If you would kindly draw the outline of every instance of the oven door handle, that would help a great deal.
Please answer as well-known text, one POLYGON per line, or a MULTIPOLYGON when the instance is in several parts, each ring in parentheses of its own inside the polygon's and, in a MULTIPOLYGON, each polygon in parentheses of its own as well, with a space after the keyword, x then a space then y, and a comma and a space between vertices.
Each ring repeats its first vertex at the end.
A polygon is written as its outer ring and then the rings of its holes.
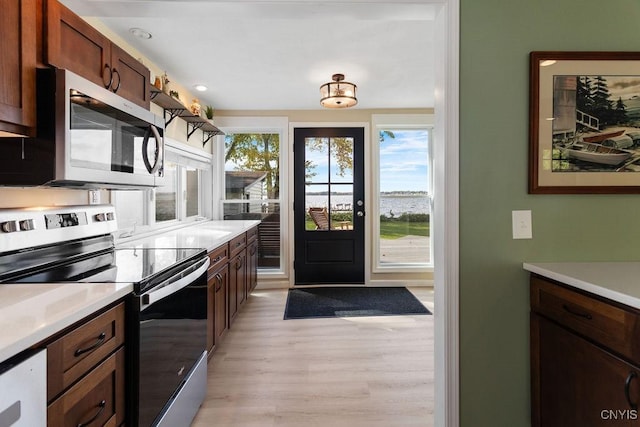
POLYGON ((144 310, 155 303, 187 286, 195 281, 199 277, 206 272, 210 264, 210 259, 206 257, 189 268, 190 272, 185 275, 186 272, 182 272, 177 274, 156 287, 152 290, 140 296, 140 311, 144 310))

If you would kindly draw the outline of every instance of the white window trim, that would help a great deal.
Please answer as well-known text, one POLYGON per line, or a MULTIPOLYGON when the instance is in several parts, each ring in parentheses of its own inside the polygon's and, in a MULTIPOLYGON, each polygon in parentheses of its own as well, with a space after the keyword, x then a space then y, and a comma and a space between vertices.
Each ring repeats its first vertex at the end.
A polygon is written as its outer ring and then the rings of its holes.
MULTIPOLYGON (((430 221, 431 227, 429 239, 430 255, 430 262, 426 264, 410 264, 394 263, 390 265, 382 264, 380 258, 380 232, 379 217, 372 217, 371 223, 372 257, 372 274, 387 273, 408 273, 433 272, 434 247, 433 242, 433 168, 431 164, 429 168, 430 210, 430 221)), ((426 129, 430 130, 429 149, 429 154, 432 164, 433 131, 435 116, 431 114, 373 114, 371 125, 372 140, 378 141, 377 136, 380 130, 421 129, 426 129)), ((379 212, 380 176, 379 177, 380 162, 379 149, 372 149, 370 157, 371 179, 370 194, 366 195, 370 206, 369 212, 379 212)))

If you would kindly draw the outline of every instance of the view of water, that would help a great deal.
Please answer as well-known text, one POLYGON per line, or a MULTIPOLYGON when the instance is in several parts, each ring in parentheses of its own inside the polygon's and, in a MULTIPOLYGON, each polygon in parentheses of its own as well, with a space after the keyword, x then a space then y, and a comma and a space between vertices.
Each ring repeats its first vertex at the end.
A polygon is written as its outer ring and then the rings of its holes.
MULTIPOLYGON (((423 195, 405 195, 401 194, 393 195, 389 195, 383 194, 380 199, 380 207, 379 214, 389 216, 392 214, 397 217, 403 213, 429 213, 429 198, 423 195)), ((306 199, 306 210, 310 207, 324 207, 328 206, 328 195, 307 194, 306 199)), ((352 207, 353 201, 352 195, 339 194, 341 195, 331 195, 331 204, 334 209, 347 208, 347 204, 352 207)))

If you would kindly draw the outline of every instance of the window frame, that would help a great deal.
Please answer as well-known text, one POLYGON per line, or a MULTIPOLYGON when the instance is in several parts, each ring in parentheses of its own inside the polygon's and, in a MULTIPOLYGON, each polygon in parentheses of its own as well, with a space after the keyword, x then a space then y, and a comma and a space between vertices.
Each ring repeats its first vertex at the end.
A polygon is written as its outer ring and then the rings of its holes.
POLYGON ((435 118, 434 114, 373 114, 372 119, 372 140, 377 144, 379 132, 383 130, 427 130, 429 134, 428 159, 427 158, 429 178, 428 189, 430 219, 429 248, 429 263, 381 263, 380 250, 380 220, 379 216, 380 206, 380 149, 378 144, 371 151, 371 185, 368 197, 370 207, 369 211, 376 213, 370 223, 372 248, 371 257, 372 263, 371 274, 398 273, 412 273, 433 272, 434 265, 433 258, 434 253, 433 242, 433 226, 434 222, 433 213, 434 194, 433 177, 433 133, 435 118))
MULTIPOLYGON (((289 221, 287 208, 289 199, 288 191, 289 185, 289 122, 288 117, 217 117, 216 126, 226 134, 257 133, 265 133, 278 134, 280 139, 279 148, 279 182, 280 186, 279 199, 266 199, 261 202, 280 203, 280 266, 276 269, 258 269, 259 277, 271 280, 288 280, 290 259, 287 243, 289 239, 288 231, 289 221)), ((214 211, 214 219, 223 220, 225 203, 248 203, 244 199, 226 199, 225 166, 225 135, 218 135, 213 148, 214 153, 213 177, 214 175, 213 198, 217 205, 214 211)))

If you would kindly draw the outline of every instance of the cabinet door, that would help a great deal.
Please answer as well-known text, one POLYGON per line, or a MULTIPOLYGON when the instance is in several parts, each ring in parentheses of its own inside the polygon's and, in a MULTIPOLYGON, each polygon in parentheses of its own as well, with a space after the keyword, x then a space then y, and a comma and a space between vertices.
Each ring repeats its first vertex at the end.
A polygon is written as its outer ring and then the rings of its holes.
POLYGON ((246 262, 246 250, 243 250, 232 258, 229 264, 229 326, 231 326, 233 320, 236 316, 240 306, 244 301, 246 294, 245 280, 246 280, 245 268, 246 262))
POLYGON ((23 134, 31 136, 35 134, 35 120, 36 116, 35 95, 36 45, 36 0, 3 0, 0 16, 0 131, 23 134))
POLYGON ((640 369, 618 358, 597 346, 540 316, 533 314, 531 318, 532 336, 532 382, 533 406, 532 410, 533 426, 552 427, 580 426, 584 427, 608 425, 617 426, 638 425, 638 412, 635 406, 640 400, 640 369))
POLYGON ((113 76, 113 80, 111 90, 145 108, 150 109, 150 71, 144 65, 121 48, 115 45, 111 45, 111 64, 113 76))
POLYGON ((228 292, 228 264, 219 269, 216 274, 215 303, 215 333, 214 337, 215 345, 218 345, 228 328, 228 320, 227 311, 228 300, 227 296, 228 292))
POLYGON ((62 395, 48 406, 47 425, 50 427, 83 426, 95 425, 100 426, 119 426, 123 424, 125 417, 125 359, 124 348, 120 348, 117 352, 112 355, 76 383, 62 395))
POLYGON ((247 296, 254 290, 257 285, 257 273, 258 251, 258 244, 255 240, 248 244, 247 253, 247 272, 246 270, 247 278, 247 296))
POLYGON ((215 312, 216 306, 215 301, 216 275, 209 275, 207 282, 207 348, 208 356, 210 357, 213 351, 214 346, 215 342, 215 318, 216 314, 215 312))
POLYGON ((45 13, 46 19, 45 44, 46 62, 51 65, 69 70, 105 87, 109 87, 113 76, 110 63, 111 45, 110 41, 98 31, 56 0, 47 0, 45 13))

